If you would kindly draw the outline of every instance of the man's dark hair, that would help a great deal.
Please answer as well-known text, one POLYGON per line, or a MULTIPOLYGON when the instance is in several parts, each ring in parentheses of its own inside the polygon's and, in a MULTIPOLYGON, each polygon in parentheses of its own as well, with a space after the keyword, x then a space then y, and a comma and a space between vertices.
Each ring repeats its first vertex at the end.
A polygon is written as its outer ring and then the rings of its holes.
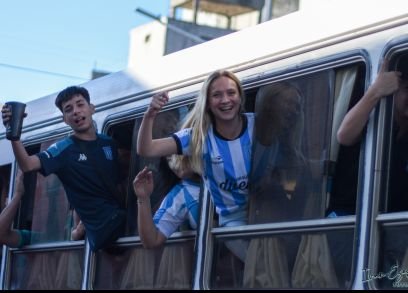
POLYGON ((59 93, 55 101, 55 105, 59 108, 61 112, 63 112, 62 105, 64 102, 68 101, 74 97, 72 96, 78 95, 82 95, 88 103, 89 105, 90 101, 90 98, 88 90, 86 88, 78 86, 70 86, 65 89, 59 93))

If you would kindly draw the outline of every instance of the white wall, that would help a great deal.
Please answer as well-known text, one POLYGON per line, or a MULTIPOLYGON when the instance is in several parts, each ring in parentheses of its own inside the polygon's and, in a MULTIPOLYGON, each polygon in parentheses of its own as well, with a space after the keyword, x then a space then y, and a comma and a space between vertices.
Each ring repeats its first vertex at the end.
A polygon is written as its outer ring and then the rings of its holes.
POLYGON ((151 22, 146 24, 135 28, 130 31, 130 36, 128 60, 128 67, 137 69, 137 68, 146 66, 154 60, 163 56, 165 47, 165 41, 166 27, 160 23, 156 21, 151 22))

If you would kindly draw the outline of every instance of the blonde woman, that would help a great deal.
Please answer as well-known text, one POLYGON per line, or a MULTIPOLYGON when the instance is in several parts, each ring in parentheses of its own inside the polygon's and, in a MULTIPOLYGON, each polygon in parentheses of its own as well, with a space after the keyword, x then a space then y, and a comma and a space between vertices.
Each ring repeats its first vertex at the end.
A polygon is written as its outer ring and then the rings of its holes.
MULTIPOLYGON (((218 70, 211 74, 204 83, 194 107, 187 117, 182 129, 170 137, 152 140, 152 130, 155 117, 170 98, 166 92, 154 95, 150 105, 145 114, 138 134, 137 149, 138 154, 144 156, 165 156, 173 154, 181 154, 191 156, 192 167, 195 172, 201 174, 207 187, 210 192, 218 214, 220 226, 232 226, 245 225, 247 221, 248 191, 248 175, 250 170, 252 137, 254 122, 254 117, 252 113, 243 113, 244 95, 240 81, 233 73, 225 70, 218 70)), ((244 261, 246 250, 246 243, 242 242, 239 248, 234 253, 244 261)))

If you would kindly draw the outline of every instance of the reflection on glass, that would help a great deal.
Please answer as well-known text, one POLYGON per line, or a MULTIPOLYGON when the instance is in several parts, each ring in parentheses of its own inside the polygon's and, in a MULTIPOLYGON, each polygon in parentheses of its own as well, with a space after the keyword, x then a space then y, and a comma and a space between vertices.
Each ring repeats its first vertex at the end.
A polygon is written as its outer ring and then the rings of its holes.
POLYGON ((249 224, 299 220, 315 218, 323 218, 326 199, 323 190, 324 175, 323 164, 328 155, 327 149, 330 130, 328 124, 330 102, 333 98, 333 91, 331 85, 334 80, 331 70, 296 79, 277 82, 260 87, 255 97, 255 132, 252 153, 252 162, 250 182, 249 224))
POLYGON ((302 142, 304 125, 303 98, 297 88, 287 82, 280 82, 261 87, 258 91, 255 103, 255 136, 253 148, 252 169, 250 180, 250 200, 249 223, 262 223, 276 221, 285 221, 302 217, 305 205, 306 195, 310 193, 311 174, 307 167, 305 158, 302 152, 302 142))

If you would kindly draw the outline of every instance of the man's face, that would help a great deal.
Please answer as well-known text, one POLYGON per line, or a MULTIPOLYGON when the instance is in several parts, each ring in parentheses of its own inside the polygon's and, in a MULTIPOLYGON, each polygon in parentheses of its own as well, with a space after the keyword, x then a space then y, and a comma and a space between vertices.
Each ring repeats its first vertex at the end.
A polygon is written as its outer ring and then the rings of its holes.
POLYGON ((63 118, 65 123, 69 125, 75 132, 85 132, 89 130, 89 129, 93 127, 92 115, 94 114, 95 110, 93 105, 88 103, 82 95, 74 95, 71 99, 67 101, 62 103, 63 118))

